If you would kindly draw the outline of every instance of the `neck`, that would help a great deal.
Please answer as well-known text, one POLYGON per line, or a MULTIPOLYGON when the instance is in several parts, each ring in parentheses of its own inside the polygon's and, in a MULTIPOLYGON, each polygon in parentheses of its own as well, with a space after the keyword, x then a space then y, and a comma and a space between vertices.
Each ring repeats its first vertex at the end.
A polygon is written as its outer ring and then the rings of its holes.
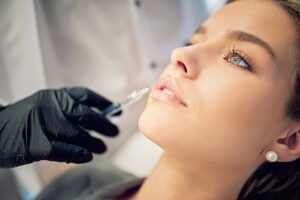
POLYGON ((246 180, 251 174, 254 171, 245 169, 232 170, 216 170, 216 168, 211 166, 203 166, 198 163, 196 170, 194 163, 188 162, 184 162, 166 153, 164 153, 153 172, 147 178, 140 189, 131 199, 134 200, 180 200, 184 199, 195 200, 203 199, 208 200, 232 200, 237 199, 239 193, 246 180))

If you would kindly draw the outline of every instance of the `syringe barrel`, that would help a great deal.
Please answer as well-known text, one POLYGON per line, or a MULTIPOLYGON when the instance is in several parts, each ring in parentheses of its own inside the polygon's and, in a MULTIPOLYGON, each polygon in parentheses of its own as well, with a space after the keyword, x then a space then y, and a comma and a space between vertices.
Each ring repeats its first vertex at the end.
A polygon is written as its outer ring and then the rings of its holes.
POLYGON ((126 99, 118 103, 115 103, 111 105, 106 108, 101 112, 102 114, 103 115, 107 117, 111 116, 116 113, 120 111, 124 108, 127 107, 132 104, 140 100, 149 90, 149 88, 144 88, 144 89, 136 91, 135 91, 129 95, 126 99))
POLYGON ((106 116, 110 116, 120 111, 121 109, 121 104, 119 103, 116 103, 112 104, 106 108, 102 111, 101 112, 102 115, 106 116))

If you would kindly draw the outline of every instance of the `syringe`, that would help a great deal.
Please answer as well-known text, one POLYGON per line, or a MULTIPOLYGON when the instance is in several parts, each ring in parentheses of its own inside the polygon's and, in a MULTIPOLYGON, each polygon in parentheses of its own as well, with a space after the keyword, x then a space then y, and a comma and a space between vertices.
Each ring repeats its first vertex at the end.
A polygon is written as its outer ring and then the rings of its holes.
POLYGON ((145 88, 141 90, 137 90, 133 92, 122 101, 118 103, 115 103, 109 106, 102 111, 101 110, 101 114, 107 117, 109 117, 125 108, 134 103, 140 100, 145 94, 149 92, 149 88, 145 88))

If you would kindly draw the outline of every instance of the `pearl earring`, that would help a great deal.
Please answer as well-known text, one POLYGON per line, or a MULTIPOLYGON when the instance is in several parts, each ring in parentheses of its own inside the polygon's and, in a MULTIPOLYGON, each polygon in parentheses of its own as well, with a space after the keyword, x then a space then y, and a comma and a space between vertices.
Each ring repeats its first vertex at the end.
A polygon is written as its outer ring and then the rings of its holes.
POLYGON ((268 151, 266 155, 266 160, 270 162, 274 162, 278 160, 277 159, 278 157, 276 152, 272 151, 268 151))

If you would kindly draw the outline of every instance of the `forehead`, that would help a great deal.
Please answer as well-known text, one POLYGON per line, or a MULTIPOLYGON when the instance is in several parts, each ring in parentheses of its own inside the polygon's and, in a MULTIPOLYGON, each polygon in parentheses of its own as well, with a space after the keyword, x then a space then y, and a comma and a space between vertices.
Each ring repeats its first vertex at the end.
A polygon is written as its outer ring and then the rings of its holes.
POLYGON ((205 22, 204 25, 207 29, 207 35, 219 34, 234 29, 240 30, 255 35, 270 44, 278 59, 278 65, 283 66, 293 66, 295 61, 296 45, 296 33, 292 17, 279 5, 269 0, 238 0, 223 7, 214 15, 205 22))

